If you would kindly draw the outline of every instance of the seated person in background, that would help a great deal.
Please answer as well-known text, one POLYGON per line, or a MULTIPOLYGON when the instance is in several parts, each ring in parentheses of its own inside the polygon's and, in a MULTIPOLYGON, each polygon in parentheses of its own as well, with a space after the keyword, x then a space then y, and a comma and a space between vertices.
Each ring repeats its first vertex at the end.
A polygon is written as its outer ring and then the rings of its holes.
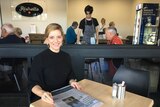
MULTIPOLYGON (((1 32, 2 30, 1 34, 2 38, 0 40, 0 44, 18 44, 22 43, 22 44, 24 43, 21 38, 18 37, 14 32, 14 28, 12 24, 6 23, 7 24, 3 24, 1 28, 1 32)), ((14 67, 15 68, 22 69, 18 66, 21 65, 23 60, 26 60, 23 58, 1 58, 0 60, 0 64, 4 67, 7 65, 8 67, 6 68, 10 69, 8 68, 12 68, 13 71, 13 65, 14 67)), ((20 79, 21 79, 22 73, 23 72, 19 70, 19 72, 17 69, 16 74, 19 78, 20 79)), ((5 75, 7 74, 5 73, 1 75, 4 75, 5 78, 9 78, 8 77, 7 75, 9 74, 5 75)), ((2 72, 3 70, 5 71, 3 68, 2 72)))
POLYGON ((74 21, 71 26, 67 29, 66 36, 66 44, 75 44, 77 39, 77 34, 76 36, 75 29, 77 28, 78 24, 78 22, 74 21))
POLYGON ((109 24, 109 27, 115 27, 115 24, 112 20, 109 24))
POLYGON ((105 33, 108 44, 123 44, 123 42, 117 35, 117 31, 116 33, 117 29, 116 31, 115 27, 109 27, 105 29, 105 33))
POLYGON ((46 39, 49 46, 49 48, 40 53, 36 56, 35 56, 31 67, 31 71, 29 74, 29 89, 31 92, 31 99, 32 101, 38 98, 40 98, 44 101, 51 104, 55 104, 54 103, 52 96, 50 92, 54 90, 65 86, 69 84, 69 82, 71 86, 77 89, 81 89, 80 88, 79 84, 75 81, 75 75, 72 69, 71 60, 70 55, 60 49, 62 45, 64 37, 63 30, 62 32, 62 28, 59 24, 53 23, 51 23, 46 27, 45 34, 46 39))
MULTIPOLYGON (((105 29, 105 33, 108 44, 122 45, 123 43, 121 39, 117 36, 117 33, 115 28, 111 26, 112 27, 109 27, 105 29)), ((109 59, 110 58, 107 59, 109 66, 109 72, 111 76, 115 76, 114 75, 116 71, 123 62, 123 59, 121 58, 117 58, 109 59)))
POLYGON ((14 32, 19 38, 23 39, 22 40, 25 44, 25 39, 22 37, 21 37, 22 33, 22 32, 21 28, 17 27, 14 28, 14 32))
POLYGON ((14 28, 12 24, 3 24, 1 28, 2 32, 1 37, 2 35, 2 39, 0 39, 0 44, 4 44, 13 43, 24 43, 21 38, 20 38, 15 34, 14 33, 14 28))
POLYGON ((115 27, 115 23, 116 22, 112 21, 109 23, 109 27, 114 27, 117 33, 117 37, 119 35, 117 31, 117 28, 115 27))

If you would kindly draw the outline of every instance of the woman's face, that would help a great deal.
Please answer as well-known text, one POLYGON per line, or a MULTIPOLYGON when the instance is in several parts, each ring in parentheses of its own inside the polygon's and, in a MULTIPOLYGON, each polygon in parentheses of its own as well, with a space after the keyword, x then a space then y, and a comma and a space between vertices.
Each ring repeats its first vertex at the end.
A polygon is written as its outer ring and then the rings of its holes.
POLYGON ((101 22, 103 24, 105 24, 105 19, 102 19, 101 22))
POLYGON ((49 47, 51 51, 58 53, 60 50, 61 45, 62 47, 63 42, 63 38, 62 34, 60 30, 53 30, 55 31, 51 31, 48 36, 47 39, 48 43, 50 47, 49 47))

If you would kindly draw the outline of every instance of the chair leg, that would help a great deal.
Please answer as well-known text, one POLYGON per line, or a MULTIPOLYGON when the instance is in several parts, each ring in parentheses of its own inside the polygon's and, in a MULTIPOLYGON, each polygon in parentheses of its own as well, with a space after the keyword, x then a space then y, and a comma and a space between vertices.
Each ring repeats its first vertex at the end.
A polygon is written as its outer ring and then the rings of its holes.
POLYGON ((99 66, 100 74, 102 84, 104 81, 103 73, 102 72, 100 60, 98 58, 98 62, 97 62, 99 66))
POLYGON ((18 90, 19 91, 21 91, 20 86, 17 79, 16 75, 14 73, 14 79, 15 79, 18 90))
POLYGON ((91 80, 94 80, 92 67, 90 62, 89 66, 90 68, 90 72, 91 80))

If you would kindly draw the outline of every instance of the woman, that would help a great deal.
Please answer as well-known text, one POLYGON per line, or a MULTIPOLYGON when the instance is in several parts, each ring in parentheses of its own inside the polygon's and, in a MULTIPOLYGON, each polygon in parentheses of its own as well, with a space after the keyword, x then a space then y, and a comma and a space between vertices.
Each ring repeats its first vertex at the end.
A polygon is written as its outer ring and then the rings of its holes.
POLYGON ((101 20, 100 30, 98 31, 103 32, 103 35, 105 33, 104 29, 108 26, 106 26, 106 21, 103 17, 101 20))
POLYGON ((21 28, 17 27, 14 28, 14 32, 19 38, 22 38, 21 39, 25 44, 25 39, 22 37, 21 37, 22 33, 22 32, 21 28))
POLYGON ((35 57, 32 64, 31 69, 31 71, 29 75, 29 87, 31 91, 31 97, 35 96, 35 95, 39 97, 44 101, 48 103, 54 104, 54 102, 51 94, 50 91, 60 88, 69 84, 73 87, 80 90, 80 86, 78 84, 75 80, 75 76, 73 71, 72 70, 71 60, 70 55, 60 50, 61 47, 64 39, 63 34, 62 28, 59 24, 53 23, 52 23, 48 25, 45 31, 45 35, 49 49, 47 49, 42 52, 36 56, 35 57))
POLYGON ((101 24, 99 30, 99 39, 105 39, 105 31, 106 25, 106 21, 103 17, 101 20, 101 24))

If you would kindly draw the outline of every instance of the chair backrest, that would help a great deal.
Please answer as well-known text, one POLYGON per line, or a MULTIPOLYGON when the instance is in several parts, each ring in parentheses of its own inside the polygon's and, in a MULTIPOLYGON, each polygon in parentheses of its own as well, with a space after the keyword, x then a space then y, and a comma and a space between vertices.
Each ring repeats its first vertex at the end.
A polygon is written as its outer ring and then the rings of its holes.
POLYGON ((149 72, 147 71, 135 69, 127 67, 126 67, 123 65, 121 65, 118 69, 113 78, 113 83, 122 83, 120 82, 125 81, 126 85, 126 90, 140 95, 145 96, 147 97, 149 92, 149 83, 150 79, 149 76, 149 72))
POLYGON ((128 40, 124 43, 128 44, 132 44, 133 38, 133 37, 134 36, 130 35, 125 38, 128 40))

